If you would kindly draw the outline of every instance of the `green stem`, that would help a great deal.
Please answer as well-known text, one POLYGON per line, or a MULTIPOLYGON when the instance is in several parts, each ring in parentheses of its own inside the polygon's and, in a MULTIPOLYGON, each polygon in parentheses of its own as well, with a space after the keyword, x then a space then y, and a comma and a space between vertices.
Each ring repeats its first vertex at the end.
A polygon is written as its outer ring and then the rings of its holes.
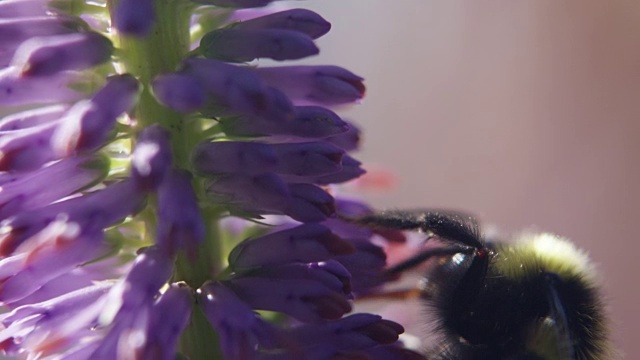
MULTIPOLYGON (((194 5, 185 0, 157 0, 154 4, 157 19, 149 35, 143 38, 130 37, 121 35, 114 40, 119 48, 120 62, 124 67, 125 71, 135 76, 139 80, 143 87, 135 113, 138 130, 153 124, 159 124, 170 131, 174 168, 190 169, 189 156, 192 148, 202 139, 201 122, 171 110, 158 103, 151 92, 152 81, 157 75, 176 71, 182 59, 188 55, 190 42, 189 34, 190 20, 194 5)), ((181 254, 177 257, 173 281, 185 281, 192 289, 197 289, 206 281, 216 276, 221 270, 222 258, 219 232, 215 214, 203 209, 202 214, 207 224, 207 234, 205 242, 196 252, 195 257, 181 254)), ((179 344, 181 353, 194 360, 218 358, 222 357, 217 337, 201 310, 196 305, 189 324, 183 333, 179 344)), ((148 230, 154 230, 156 226, 156 216, 147 216, 143 220, 148 230)), ((147 215, 157 213, 155 200, 150 199, 148 207, 145 211, 147 215)), ((108 0, 108 6, 111 11, 116 8, 118 0, 108 0)), ((194 180, 194 189, 197 194, 202 194, 201 185, 194 180)), ((152 236, 155 231, 148 231, 152 236)))

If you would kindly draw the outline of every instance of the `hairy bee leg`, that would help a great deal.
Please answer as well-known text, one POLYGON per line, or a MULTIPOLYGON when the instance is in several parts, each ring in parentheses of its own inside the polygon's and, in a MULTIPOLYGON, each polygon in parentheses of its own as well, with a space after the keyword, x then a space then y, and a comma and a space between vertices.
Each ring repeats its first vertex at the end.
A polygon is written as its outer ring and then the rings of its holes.
POLYGON ((401 230, 419 230, 431 233, 442 239, 460 243, 479 249, 484 247, 480 240, 479 227, 475 219, 467 214, 447 211, 431 210, 397 211, 395 210, 365 216, 355 220, 355 222, 366 226, 386 228, 401 230))

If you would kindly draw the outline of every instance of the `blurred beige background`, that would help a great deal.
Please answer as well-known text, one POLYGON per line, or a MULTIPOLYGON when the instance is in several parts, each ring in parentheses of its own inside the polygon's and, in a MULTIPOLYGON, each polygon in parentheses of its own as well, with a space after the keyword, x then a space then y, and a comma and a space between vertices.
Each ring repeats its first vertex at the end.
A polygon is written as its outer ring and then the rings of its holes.
POLYGON ((364 149, 358 156, 370 168, 387 169, 397 177, 396 187, 385 192, 367 192, 368 198, 378 207, 451 207, 477 212, 484 223, 494 225, 504 232, 532 229, 551 231, 569 237, 589 252, 601 273, 612 314, 614 342, 631 359, 640 358, 640 240, 638 234, 640 225, 640 1, 620 0, 437 1, 433 0, 324 0, 290 4, 315 9, 333 23, 333 31, 320 41, 322 55, 311 62, 340 64, 367 78, 368 93, 364 104, 347 113, 365 129, 364 149))

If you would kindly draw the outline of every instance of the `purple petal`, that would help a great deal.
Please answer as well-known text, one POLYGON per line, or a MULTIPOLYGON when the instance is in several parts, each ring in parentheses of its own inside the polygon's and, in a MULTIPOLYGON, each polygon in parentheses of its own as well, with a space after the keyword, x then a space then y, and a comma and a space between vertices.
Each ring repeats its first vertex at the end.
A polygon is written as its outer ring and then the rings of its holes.
MULTIPOLYGON (((362 176, 366 171, 360 167, 361 163, 357 160, 347 155, 344 155, 341 162, 342 166, 342 170, 336 173, 316 177, 312 179, 312 182, 318 184, 322 185, 335 184, 346 182, 362 176)), ((292 180, 287 179, 288 182, 292 180)))
POLYGON ((163 180, 165 176, 170 169, 172 164, 172 155, 169 140, 169 132, 156 124, 145 128, 141 132, 139 136, 133 152, 131 161, 132 171, 132 177, 141 189, 146 190, 156 189, 163 180))
POLYGON ((9 19, 21 17, 34 16, 47 15, 49 10, 47 7, 47 3, 41 0, 4 0, 0 2, 0 19, 9 19))
POLYGON ((326 138, 325 140, 334 144, 346 151, 354 151, 360 147, 361 137, 361 132, 359 128, 352 124, 349 124, 350 128, 345 132, 326 138))
POLYGON ((22 175, 13 182, 3 185, 0 194, 0 221, 21 211, 30 210, 44 206, 96 183, 108 173, 108 163, 104 157, 75 157, 60 161, 43 168, 22 175), (57 186, 42 186, 49 183, 57 186))
POLYGON ((236 270, 247 269, 268 265, 274 265, 295 262, 307 263, 327 260, 336 255, 352 253, 356 248, 331 232, 327 227, 317 224, 304 224, 294 228, 276 232, 256 238, 245 240, 234 248, 229 255, 229 264, 236 270))
POLYGON ((117 29, 119 33, 140 37, 147 36, 153 27, 155 20, 154 0, 122 0, 118 2, 116 7, 112 16, 113 26, 117 29))
POLYGON ((318 54, 319 50, 314 43, 312 38, 303 33, 289 30, 271 29, 247 29, 228 28, 211 31, 205 35, 200 42, 199 52, 205 57, 230 62, 248 62, 260 58, 267 58, 279 61, 299 59, 318 54))
POLYGON ((315 12, 305 9, 290 9, 292 10, 283 11, 243 21, 235 25, 235 28, 242 29, 274 29, 291 30, 303 33, 314 39, 318 38, 329 32, 332 25, 315 12))
POLYGON ((362 78, 345 69, 335 66, 287 66, 283 67, 260 67, 255 70, 268 84, 281 90, 297 104, 335 105, 349 103, 359 100, 364 96, 365 90, 362 78))
POLYGON ((158 216, 157 247, 173 256, 178 250, 186 250, 189 255, 195 255, 198 245, 204 241, 205 233, 205 227, 196 196, 192 188, 190 174, 182 171, 172 170, 165 178, 158 190, 158 216))
POLYGON ((30 77, 48 76, 65 70, 82 70, 92 67, 108 60, 113 50, 113 46, 107 38, 97 33, 87 32, 39 37, 34 37, 22 43, 15 53, 12 64, 21 68, 21 75, 30 77))

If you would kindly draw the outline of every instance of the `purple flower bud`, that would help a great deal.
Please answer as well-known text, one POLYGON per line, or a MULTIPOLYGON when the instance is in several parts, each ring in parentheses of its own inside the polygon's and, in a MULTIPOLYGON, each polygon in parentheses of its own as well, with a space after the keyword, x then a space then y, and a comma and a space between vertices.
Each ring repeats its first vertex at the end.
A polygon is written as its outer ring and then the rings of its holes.
POLYGON ((94 184, 107 175, 108 169, 108 161, 102 157, 75 157, 60 161, 32 172, 22 174, 14 181, 3 185, 0 194, 0 220, 5 219, 19 212, 33 209, 44 206, 74 193, 79 190, 94 184), (41 186, 48 183, 57 186, 41 186))
POLYGON ((64 217, 67 223, 74 223, 84 232, 97 232, 122 220, 140 209, 144 199, 144 194, 140 192, 132 181, 125 180, 111 185, 100 191, 52 204, 38 209, 22 212, 0 223, 0 228, 5 231, 0 231, 0 256, 4 257, 13 253, 19 245, 46 227, 51 223, 64 217))
POLYGON ((206 188, 207 192, 214 200, 227 203, 238 207, 243 210, 266 214, 282 214, 289 204, 291 197, 288 185, 281 178, 272 173, 266 173, 252 176, 233 174, 218 177, 208 182, 206 188))
MULTIPOLYGON (((394 322, 383 319, 379 316, 370 314, 355 314, 336 321, 327 322, 316 324, 307 324, 287 330, 288 337, 302 347, 309 358, 314 359, 328 359, 341 358, 349 353, 370 349, 382 344, 392 344, 396 342, 399 335, 405 331, 402 326, 394 322)), ((365 354, 361 354, 364 358, 368 358, 365 354)))
POLYGON ((175 254, 179 250, 186 250, 188 254, 194 256, 198 245, 203 242, 205 235, 205 228, 196 197, 191 185, 191 175, 183 171, 173 170, 165 178, 158 190, 158 220, 157 243, 158 248, 171 255, 175 254))
POLYGON ((41 0, 4 0, 0 2, 0 19, 9 19, 21 17, 34 16, 46 15, 48 11, 47 4, 41 0))
POLYGON ((78 225, 67 220, 64 216, 60 216, 32 237, 29 242, 20 247, 18 254, 0 261, 0 271, 2 275, 0 279, 0 302, 6 304, 19 300, 32 293, 47 282, 71 270, 77 266, 96 258, 106 250, 103 246, 103 237, 101 233, 89 231, 83 232, 78 225))
POLYGON ((171 360, 175 359, 177 350, 177 343, 182 332, 190 320, 191 309, 194 302, 193 290, 182 283, 171 285, 167 291, 159 298, 150 310, 150 316, 146 330, 146 342, 141 358, 146 359, 171 360))
POLYGON ((55 102, 67 102, 76 100, 83 96, 82 94, 71 89, 70 84, 79 79, 78 74, 64 72, 55 74, 44 78, 38 77, 34 78, 21 76, 20 71, 16 66, 0 69, 0 106, 9 106, 29 104, 39 104, 55 102))
MULTIPOLYGON (((13 57, 16 50, 21 43, 33 37, 40 36, 45 36, 71 33, 80 30, 80 22, 76 19, 58 16, 40 16, 34 17, 32 12, 28 18, 19 15, 9 16, 5 15, 19 10, 17 5, 21 3, 27 5, 29 1, 4 1, 0 2, 0 18, 7 18, 5 19, 0 19, 0 66, 4 67, 8 65, 13 57), (13 4, 13 10, 7 7, 13 4)), ((43 2, 41 0, 39 6, 44 12, 40 15, 45 15, 43 2)))
POLYGON ((80 101, 70 109, 53 135, 51 141, 54 151, 61 156, 87 151, 92 151, 103 145, 108 138, 116 122, 118 116, 131 108, 136 99, 138 92, 138 82, 133 76, 126 74, 111 77, 105 86, 96 93, 91 100, 80 101))
POLYGON ((261 319, 251 308, 236 296, 234 292, 219 282, 207 282, 197 292, 199 296, 199 303, 207 318, 220 337, 220 345, 226 358, 233 360, 251 359, 255 358, 256 348, 271 345, 276 342, 277 334, 275 328, 261 319))
POLYGON ((283 11, 243 21, 235 25, 235 28, 244 30, 265 29, 276 29, 297 31, 305 34, 314 39, 318 38, 329 32, 332 25, 315 12, 305 9, 290 9, 292 10, 283 11))
POLYGON ((341 255, 352 253, 355 249, 352 245, 334 234, 326 227, 318 224, 304 224, 294 228, 276 232, 260 237, 246 240, 235 247, 229 255, 229 262, 231 267, 236 270, 249 269, 262 266, 298 262, 307 263, 327 260, 336 255, 341 255))
POLYGON ((118 2, 116 7, 112 16, 113 26, 117 29, 119 33, 140 37, 148 35, 155 22, 155 13, 153 0, 122 0, 118 2))
POLYGON ((303 222, 315 222, 322 221, 335 214, 335 206, 333 197, 320 188, 311 184, 290 184, 289 188, 292 198, 285 212, 289 216, 295 220, 303 222))
POLYGON ((108 38, 94 32, 87 32, 39 37, 34 37, 22 43, 15 53, 12 64, 21 68, 21 75, 29 77, 47 76, 66 70, 83 70, 99 64, 109 59, 113 50, 113 46, 108 38))
POLYGON ((131 161, 132 169, 132 177, 141 189, 148 190, 155 189, 160 184, 171 167, 172 163, 172 155, 169 140, 170 133, 158 125, 153 125, 143 129, 139 136, 133 152, 131 161))
POLYGON ((345 132, 327 138, 324 140, 330 142, 346 151, 352 151, 358 149, 360 146, 361 137, 360 134, 361 132, 359 128, 352 124, 349 124, 350 128, 345 132))
POLYGON ((362 82, 362 78, 345 69, 335 66, 286 66, 282 67, 262 67, 255 69, 265 82, 281 90, 297 104, 304 105, 308 104, 327 105, 334 105, 354 102, 362 98, 365 92, 365 87, 362 82))
POLYGON ((193 0, 194 2, 202 4, 210 5, 214 5, 223 7, 240 8, 244 8, 261 7, 265 6, 274 1, 275 0, 193 0))
POLYGON ((342 183, 357 178, 367 172, 359 166, 362 164, 357 160, 353 158, 348 155, 344 155, 341 162, 342 166, 342 170, 336 173, 327 175, 319 176, 312 179, 312 182, 320 185, 335 184, 342 183))
POLYGON ((336 256, 333 258, 345 266, 352 275, 352 283, 354 292, 359 293, 365 293, 381 285, 390 280, 395 278, 395 275, 390 275, 385 272, 386 260, 386 254, 382 248, 368 241, 359 241, 351 238, 352 244, 357 248, 356 252, 349 254, 336 256))
POLYGON ((303 322, 315 322, 325 319, 337 319, 352 309, 348 300, 350 296, 349 273, 335 261, 329 261, 321 263, 301 264, 291 264, 274 267, 263 268, 251 275, 240 275, 226 282, 227 286, 232 289, 241 299, 254 308, 258 309, 276 311, 285 313, 303 322))
POLYGON ((206 95, 204 87, 201 81, 189 75, 173 73, 161 75, 155 78, 152 84, 154 95, 160 102, 179 112, 187 113, 192 112, 204 106, 206 95))
POLYGON ((24 111, 12 114, 5 117, 0 120, 0 131, 19 130, 41 125, 52 122, 61 118, 68 109, 68 105, 52 105, 46 107, 38 108, 24 111))
POLYGON ((252 175, 259 174, 271 171, 275 169, 279 161, 272 145, 255 142, 217 141, 199 144, 193 151, 191 160, 195 169, 199 172, 205 174, 212 175, 224 173, 238 173, 252 175))
MULTIPOLYGON (((197 59, 193 58, 185 61, 185 73, 201 81, 206 89, 211 105, 236 113, 269 116, 278 116, 289 119, 292 115, 292 107, 286 98, 267 86, 253 70, 209 59, 197 59)), ((167 99, 160 99, 169 106, 174 107, 167 99)))
POLYGON ((345 122, 335 113, 325 108, 314 106, 299 106, 294 108, 294 118, 287 121, 269 120, 259 117, 251 116, 229 117, 221 119, 220 123, 224 132, 228 135, 233 136, 256 136, 279 135, 290 135, 303 138, 315 138, 319 139, 342 133, 348 131, 350 126, 345 122))
POLYGON ((260 58, 267 58, 280 61, 285 60, 294 60, 318 54, 319 50, 314 43, 312 38, 303 33, 289 30, 267 29, 248 30, 232 28, 213 30, 205 35, 200 42, 199 52, 205 57, 230 62, 248 62, 260 58))
POLYGON ((304 143, 290 143, 274 144, 273 148, 276 152, 279 160, 276 173, 304 176, 310 176, 336 173, 342 169, 341 160, 344 153, 341 149, 331 144, 323 142, 308 142, 304 143))
POLYGON ((61 121, 58 120, 24 129, 8 131, 0 133, 0 171, 28 171, 37 169, 46 163, 56 159, 55 153, 52 150, 50 140, 56 128, 61 121))
POLYGON ((93 317, 79 317, 79 312, 95 303, 100 298, 111 288, 110 282, 90 286, 71 292, 44 302, 31 304, 18 307, 4 317, 2 322, 5 327, 0 333, 0 346, 5 350, 8 344, 19 344, 24 348, 29 349, 36 353, 38 349, 51 351, 53 346, 58 348, 72 344, 76 339, 75 334, 65 331, 71 327, 85 326, 88 330, 93 324, 93 317))

